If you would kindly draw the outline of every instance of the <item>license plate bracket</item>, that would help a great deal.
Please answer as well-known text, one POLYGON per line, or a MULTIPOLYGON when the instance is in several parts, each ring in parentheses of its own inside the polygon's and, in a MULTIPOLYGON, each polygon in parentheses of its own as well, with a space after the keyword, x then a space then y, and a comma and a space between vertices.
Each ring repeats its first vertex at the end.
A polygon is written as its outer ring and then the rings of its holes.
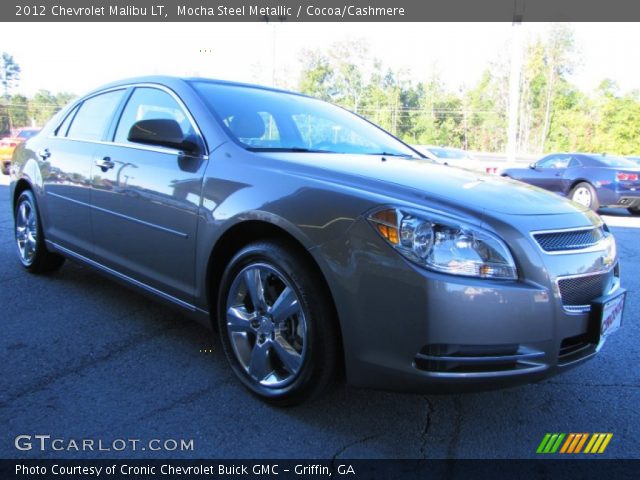
POLYGON ((592 315, 594 316, 595 322, 598 327, 599 338, 602 340, 606 338, 611 334, 618 330, 622 324, 626 295, 626 289, 618 289, 613 294, 601 297, 592 301, 591 306, 592 315))

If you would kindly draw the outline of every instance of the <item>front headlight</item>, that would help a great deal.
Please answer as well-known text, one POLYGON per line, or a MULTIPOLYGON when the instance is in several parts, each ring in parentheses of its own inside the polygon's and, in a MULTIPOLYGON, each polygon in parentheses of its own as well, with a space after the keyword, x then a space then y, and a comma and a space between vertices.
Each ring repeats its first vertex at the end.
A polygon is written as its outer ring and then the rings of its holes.
POLYGON ((440 272, 456 275, 496 279, 517 279, 517 270, 509 250, 501 240, 491 233, 455 220, 444 217, 392 208, 375 211, 367 218, 384 239, 404 257, 421 266, 440 272))

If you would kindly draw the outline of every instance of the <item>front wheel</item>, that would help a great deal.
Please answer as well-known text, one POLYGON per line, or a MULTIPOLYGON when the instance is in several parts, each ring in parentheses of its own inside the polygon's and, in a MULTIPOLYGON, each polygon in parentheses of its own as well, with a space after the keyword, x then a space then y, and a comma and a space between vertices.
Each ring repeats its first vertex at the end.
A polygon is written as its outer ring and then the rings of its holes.
POLYGON ((338 361, 338 338, 334 308, 317 269, 303 253, 282 242, 266 241, 251 244, 243 248, 232 258, 223 275, 218 297, 218 326, 224 351, 233 370, 245 386, 264 400, 281 406, 296 404, 321 392, 334 380, 338 361))
POLYGON ((599 204, 596 191, 592 185, 586 182, 580 182, 571 190, 570 195, 571 200, 595 211, 599 209, 599 204))
POLYGON ((29 271, 33 273, 40 273, 52 271, 59 269, 64 262, 65 258, 47 250, 34 195, 30 190, 25 190, 20 195, 17 201, 14 216, 14 235, 19 259, 23 266, 29 271))

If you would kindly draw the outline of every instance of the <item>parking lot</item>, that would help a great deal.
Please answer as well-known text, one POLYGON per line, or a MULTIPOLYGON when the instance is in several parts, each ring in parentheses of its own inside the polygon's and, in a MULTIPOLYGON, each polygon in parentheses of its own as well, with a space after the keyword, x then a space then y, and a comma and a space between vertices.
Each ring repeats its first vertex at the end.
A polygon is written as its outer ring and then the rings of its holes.
POLYGON ((56 274, 32 277, 21 268, 14 251, 6 176, 0 189, 0 282, 2 305, 0 400, 0 458, 108 458, 112 457, 275 458, 531 458, 546 432, 613 432, 613 438, 603 458, 640 458, 640 370, 640 274, 640 217, 632 217, 625 211, 610 211, 604 216, 617 237, 622 266, 623 286, 629 290, 623 328, 610 338, 600 355, 571 372, 537 384, 489 393, 436 396, 404 395, 342 387, 314 402, 290 409, 271 408, 251 396, 234 378, 215 339, 209 331, 166 308, 71 261, 56 274), (62 452, 18 451, 14 446, 14 437, 24 434, 80 439, 193 439, 194 451, 62 452))

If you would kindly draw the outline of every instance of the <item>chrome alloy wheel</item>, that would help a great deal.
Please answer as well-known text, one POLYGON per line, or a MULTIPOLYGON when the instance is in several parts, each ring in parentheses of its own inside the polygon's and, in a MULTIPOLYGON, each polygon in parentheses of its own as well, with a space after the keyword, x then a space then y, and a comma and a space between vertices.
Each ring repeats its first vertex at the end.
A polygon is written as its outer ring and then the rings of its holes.
POLYGON ((590 191, 587 187, 578 187, 572 194, 572 200, 578 203, 587 207, 591 207, 592 201, 592 195, 590 191))
POLYGON ((33 263, 36 253, 38 229, 36 213, 33 206, 27 198, 23 198, 18 207, 15 222, 15 238, 21 261, 24 265, 28 266, 33 263))
POLYGON ((267 263, 254 263, 247 266, 237 274, 230 288, 226 305, 226 328, 235 356, 248 375, 263 386, 271 388, 281 388, 292 382, 300 371, 303 364, 307 348, 307 326, 305 316, 296 293, 283 274, 267 263))

